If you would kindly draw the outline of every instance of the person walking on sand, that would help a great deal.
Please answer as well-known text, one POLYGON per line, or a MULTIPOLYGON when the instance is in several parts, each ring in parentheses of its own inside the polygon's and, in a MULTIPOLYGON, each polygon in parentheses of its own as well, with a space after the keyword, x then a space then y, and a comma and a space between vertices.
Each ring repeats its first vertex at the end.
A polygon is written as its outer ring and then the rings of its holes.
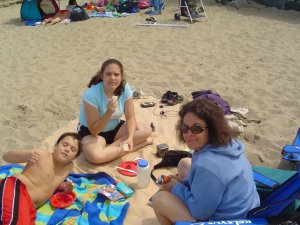
POLYGON ((18 150, 12 150, 3 154, 3 159, 10 163, 27 163, 24 169, 21 173, 8 177, 7 177, 0 181, 0 224, 6 225, 10 224, 23 225, 34 225, 36 217, 36 209, 45 203, 57 189, 61 189, 65 191, 71 191, 73 187, 71 181, 63 182, 73 168, 73 161, 81 152, 81 142, 77 133, 68 132, 61 135, 58 139, 55 145, 52 153, 42 149, 18 150))
POLYGON ((123 69, 121 62, 115 59, 107 59, 102 65, 101 69, 93 76, 88 85, 88 88, 83 95, 80 109, 79 122, 77 129, 79 135, 82 139, 84 155, 89 162, 97 164, 111 161, 115 159, 152 143, 150 136, 152 132, 151 127, 139 122, 137 124, 134 109, 134 104, 132 94, 132 90, 126 82, 123 69), (126 121, 119 119, 125 114, 126 121))
POLYGON ((205 99, 197 99, 182 106, 179 113, 179 120, 177 126, 177 132, 179 140, 186 143, 189 148, 194 150, 192 158, 185 158, 181 160, 178 165, 178 175, 170 175, 170 182, 162 185, 162 190, 156 193, 152 198, 152 205, 158 220, 163 225, 169 225, 173 224, 177 221, 191 221, 189 222, 246 218, 248 211, 260 205, 260 200, 256 188, 250 163, 244 155, 244 145, 238 140, 234 138, 231 128, 228 125, 222 110, 215 102, 205 99))

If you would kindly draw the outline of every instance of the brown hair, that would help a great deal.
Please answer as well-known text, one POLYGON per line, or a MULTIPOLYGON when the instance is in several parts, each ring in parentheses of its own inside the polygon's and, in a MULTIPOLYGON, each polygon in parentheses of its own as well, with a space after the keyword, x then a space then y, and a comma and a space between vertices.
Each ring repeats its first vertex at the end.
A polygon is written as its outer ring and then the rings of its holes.
POLYGON ((99 83, 103 81, 102 78, 103 73, 107 66, 111 64, 115 64, 119 66, 121 72, 122 80, 118 88, 115 90, 114 95, 119 96, 124 92, 126 81, 124 78, 124 75, 123 66, 120 61, 119 61, 116 59, 109 59, 104 62, 103 63, 100 70, 93 76, 88 85, 88 88, 99 83))
POLYGON ((77 1, 75 0, 69 0, 68 5, 77 5, 77 1))
POLYGON ((208 136, 209 138, 208 143, 217 146, 215 147, 225 145, 229 143, 233 135, 231 128, 228 125, 225 117, 222 110, 214 101, 205 99, 196 99, 187 103, 182 106, 179 112, 179 116, 180 118, 176 126, 177 135, 180 142, 184 142, 183 134, 180 132, 179 127, 183 122, 183 119, 186 113, 190 112, 196 115, 197 117, 206 122, 208 129, 208 136))
POLYGON ((72 138, 77 140, 78 144, 78 151, 75 157, 77 158, 80 154, 82 151, 82 145, 81 140, 78 134, 74 132, 66 132, 62 134, 58 139, 55 144, 57 146, 64 138, 68 136, 72 137, 72 138))

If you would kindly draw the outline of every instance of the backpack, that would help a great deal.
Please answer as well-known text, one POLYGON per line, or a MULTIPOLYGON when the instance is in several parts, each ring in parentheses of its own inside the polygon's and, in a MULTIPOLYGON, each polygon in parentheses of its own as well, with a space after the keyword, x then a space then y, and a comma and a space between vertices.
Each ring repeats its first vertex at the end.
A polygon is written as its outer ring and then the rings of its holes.
POLYGON ((170 150, 166 152, 162 159, 162 161, 154 166, 151 172, 151 177, 155 183, 156 179, 157 180, 155 176, 153 175, 153 171, 156 169, 166 167, 177 167, 179 162, 182 158, 187 158, 187 157, 191 158, 192 156, 193 155, 189 152, 181 150, 170 150))
POLYGON ((60 7, 59 7, 58 3, 54 0, 38 0, 38 6, 43 17, 43 18, 47 18, 52 17, 58 12, 60 7))
POLYGON ((138 11, 138 2, 128 1, 124 1, 126 2, 121 3, 116 6, 116 9, 118 13, 132 13, 136 12, 137 9, 138 11))
POLYGON ((214 92, 211 90, 203 90, 199 91, 195 91, 191 93, 193 100, 196 99, 200 99, 202 98, 214 101, 215 102, 222 108, 224 115, 227 115, 231 113, 231 109, 229 103, 223 99, 221 97, 218 93, 214 92))
POLYGON ((72 10, 71 12, 70 19, 72 22, 75 21, 81 21, 86 20, 90 18, 89 16, 82 6, 75 6, 72 10))
POLYGON ((143 1, 139 1, 138 6, 139 9, 145 9, 150 7, 149 2, 148 0, 141 0, 143 1))

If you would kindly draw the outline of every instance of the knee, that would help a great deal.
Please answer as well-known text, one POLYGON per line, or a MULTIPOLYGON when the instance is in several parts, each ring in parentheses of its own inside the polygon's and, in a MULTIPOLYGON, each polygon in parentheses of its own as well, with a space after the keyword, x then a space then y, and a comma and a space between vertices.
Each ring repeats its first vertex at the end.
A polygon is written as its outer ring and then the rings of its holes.
POLYGON ((158 210, 162 207, 164 207, 164 204, 165 200, 164 202, 165 195, 164 197, 165 192, 164 191, 160 191, 156 193, 152 198, 152 205, 154 209, 154 210, 158 210))
POLYGON ((180 160, 178 166, 178 174, 181 179, 182 179, 186 177, 187 177, 189 171, 191 166, 191 159, 189 158, 184 158, 180 160))
POLYGON ((152 133, 152 131, 151 127, 144 124, 143 124, 141 129, 142 129, 146 138, 150 137, 152 133))
POLYGON ((83 148, 83 153, 87 161, 94 164, 99 164, 105 162, 103 158, 103 157, 100 156, 94 152, 93 152, 86 150, 83 148))
POLYGON ((106 162, 105 158, 104 158, 103 154, 98 154, 101 153, 101 148, 99 147, 95 148, 95 146, 92 146, 88 144, 84 144, 84 141, 83 143, 83 148, 82 146, 83 153, 87 161, 89 161, 91 163, 97 164, 101 163, 106 162))

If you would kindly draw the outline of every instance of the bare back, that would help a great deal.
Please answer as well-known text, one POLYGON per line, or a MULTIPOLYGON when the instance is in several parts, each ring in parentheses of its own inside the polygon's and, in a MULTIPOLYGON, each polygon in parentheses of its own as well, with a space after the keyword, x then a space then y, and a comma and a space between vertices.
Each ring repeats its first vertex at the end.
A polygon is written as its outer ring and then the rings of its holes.
POLYGON ((63 183, 65 179, 73 168, 73 163, 71 162, 63 165, 56 162, 53 158, 53 154, 43 150, 40 150, 40 160, 36 163, 32 165, 27 164, 22 173, 13 175, 22 181, 25 184, 33 202, 36 208, 40 207, 43 203, 47 201, 59 186, 63 183))

